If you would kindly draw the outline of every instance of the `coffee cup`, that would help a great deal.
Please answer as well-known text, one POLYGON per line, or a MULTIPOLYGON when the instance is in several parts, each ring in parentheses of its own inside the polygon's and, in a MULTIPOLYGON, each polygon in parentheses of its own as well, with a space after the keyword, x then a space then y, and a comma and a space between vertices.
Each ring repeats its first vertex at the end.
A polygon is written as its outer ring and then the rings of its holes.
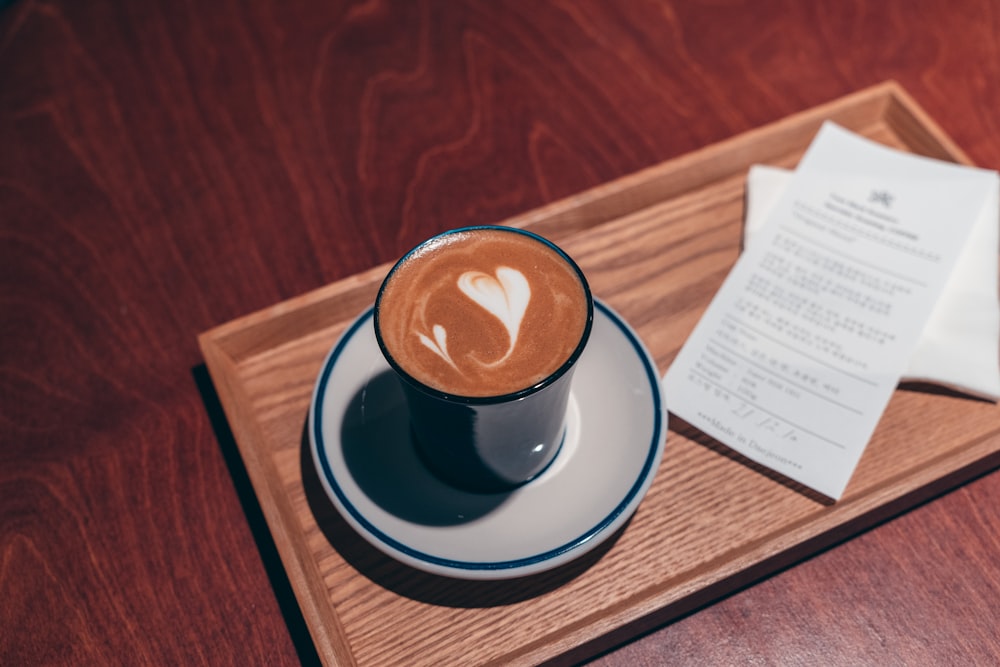
POLYGON ((593 316, 593 299, 584 274, 569 256, 549 240, 525 230, 501 226, 476 226, 450 230, 426 240, 402 257, 388 273, 377 295, 374 312, 375 336, 382 353, 399 378, 409 408, 410 426, 416 448, 427 468, 444 481, 461 489, 479 492, 508 491, 540 475, 553 461, 565 438, 567 409, 573 372, 589 338, 593 316))

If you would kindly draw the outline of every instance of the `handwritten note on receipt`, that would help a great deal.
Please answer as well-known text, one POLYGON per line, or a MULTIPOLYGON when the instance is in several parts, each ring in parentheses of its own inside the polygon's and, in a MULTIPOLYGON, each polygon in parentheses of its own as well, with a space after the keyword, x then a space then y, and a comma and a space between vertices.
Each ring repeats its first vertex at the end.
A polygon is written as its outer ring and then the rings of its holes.
POLYGON ((998 178, 996 172, 959 166, 902 153, 873 143, 828 122, 822 127, 753 244, 742 254, 663 379, 669 410, 737 452, 831 498, 839 500, 905 368, 925 324, 975 223, 986 207, 997 207, 998 178))

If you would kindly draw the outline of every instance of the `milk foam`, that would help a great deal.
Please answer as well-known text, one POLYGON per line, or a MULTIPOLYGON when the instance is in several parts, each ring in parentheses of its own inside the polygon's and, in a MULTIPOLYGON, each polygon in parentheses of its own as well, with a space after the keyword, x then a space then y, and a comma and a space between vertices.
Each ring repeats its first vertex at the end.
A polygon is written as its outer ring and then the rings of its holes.
POLYGON ((588 326, 588 293, 579 273, 558 252, 537 239, 511 231, 490 229, 459 232, 439 237, 416 249, 390 274, 380 293, 376 321, 382 347, 405 372, 427 386, 459 396, 497 396, 530 387, 555 371, 572 355, 588 326))
POLYGON ((458 372, 461 372, 448 352, 447 347, 447 332, 443 326, 437 324, 432 327, 433 340, 422 333, 418 333, 419 340, 425 346, 443 359, 458 372))
POLYGON ((501 363, 508 358, 516 346, 520 327, 531 297, 531 290, 529 282, 519 270, 500 265, 495 271, 495 277, 479 271, 467 271, 460 276, 457 282, 459 289, 467 296, 480 306, 499 319, 509 334, 509 346, 507 352, 496 363, 501 363))
MULTIPOLYGON (((478 305, 501 321, 508 333, 509 341, 507 352, 500 358, 488 365, 496 365, 504 362, 515 349, 521 324, 531 297, 531 290, 529 282, 521 272, 510 267, 500 266, 495 271, 495 277, 480 271, 468 271, 462 274, 456 282, 460 291, 478 305)), ((441 324, 435 324, 432 328, 432 338, 421 332, 415 332, 422 344, 442 358, 458 372, 462 372, 450 355, 447 348, 447 331, 441 324)))

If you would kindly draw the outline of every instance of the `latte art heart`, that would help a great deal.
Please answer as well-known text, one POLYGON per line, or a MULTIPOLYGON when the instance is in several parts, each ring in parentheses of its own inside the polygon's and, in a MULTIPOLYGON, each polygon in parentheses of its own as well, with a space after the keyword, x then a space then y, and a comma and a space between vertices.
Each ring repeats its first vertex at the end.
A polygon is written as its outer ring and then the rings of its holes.
MULTIPOLYGON (((506 360, 515 348, 521 324, 531 296, 530 284, 520 271, 502 266, 496 269, 495 277, 480 271, 466 271, 458 278, 457 285, 461 292, 482 308, 499 319, 508 333, 509 342, 507 352, 493 364, 499 364, 506 360)), ((419 332, 417 334, 422 344, 446 361, 449 365, 458 370, 447 349, 447 332, 441 324, 435 324, 432 328, 433 338, 419 332)))
POLYGON ((589 312, 586 285, 575 266, 544 240, 509 228, 471 228, 443 234, 414 249, 391 271, 378 297, 376 324, 383 348, 407 375, 424 385, 451 395, 467 397, 502 396, 535 386, 560 368, 574 352, 587 329, 589 312))
POLYGON ((461 291, 481 307, 499 319, 507 331, 509 338, 509 348, 500 361, 504 360, 514 351, 522 321, 531 297, 530 285, 524 275, 518 270, 502 266, 496 269, 495 277, 479 271, 467 271, 458 278, 458 286, 461 291))

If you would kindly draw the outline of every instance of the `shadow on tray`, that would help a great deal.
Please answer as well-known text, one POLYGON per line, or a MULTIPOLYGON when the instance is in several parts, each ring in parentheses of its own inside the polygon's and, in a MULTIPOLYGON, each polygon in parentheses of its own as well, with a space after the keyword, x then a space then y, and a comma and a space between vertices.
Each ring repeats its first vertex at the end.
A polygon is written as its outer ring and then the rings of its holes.
POLYGON ((192 369, 192 374, 201 397, 243 510, 245 514, 259 553, 301 664, 307 667, 318 666, 322 664, 297 601, 240 454, 233 435, 206 366, 202 364, 192 369))

